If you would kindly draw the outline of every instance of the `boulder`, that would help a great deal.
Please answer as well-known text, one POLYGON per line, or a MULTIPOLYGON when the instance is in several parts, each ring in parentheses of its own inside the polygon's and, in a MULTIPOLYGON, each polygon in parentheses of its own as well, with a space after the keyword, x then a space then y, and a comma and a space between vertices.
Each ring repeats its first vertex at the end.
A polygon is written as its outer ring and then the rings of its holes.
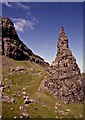
POLYGON ((27 112, 23 112, 22 114, 22 118, 29 118, 29 114, 27 112))
POLYGON ((15 99, 4 94, 2 94, 2 102, 13 103, 15 102, 15 99))
POLYGON ((27 97, 24 101, 24 104, 28 104, 33 102, 33 100, 31 99, 27 99, 27 97))

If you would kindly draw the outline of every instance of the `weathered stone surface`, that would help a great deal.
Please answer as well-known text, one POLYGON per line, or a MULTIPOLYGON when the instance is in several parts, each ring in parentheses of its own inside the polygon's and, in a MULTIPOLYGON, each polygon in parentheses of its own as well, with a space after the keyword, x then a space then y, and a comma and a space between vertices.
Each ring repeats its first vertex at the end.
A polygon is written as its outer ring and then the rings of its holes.
POLYGON ((28 112, 23 112, 22 114, 22 118, 29 118, 29 116, 28 112))
POLYGON ((8 96, 4 94, 2 96, 2 101, 5 102, 10 103, 14 103, 15 101, 15 99, 8 96))
MULTIPOLYGON (((44 59, 36 55, 22 42, 18 36, 16 30, 15 30, 13 22, 8 18, 0 18, 1 23, 0 24, 0 28, 2 28, 2 36, 0 36, 0 47, 2 43, 2 51, 0 50, 2 53, 2 55, 9 56, 7 57, 12 58, 16 60, 28 60, 36 63, 45 67, 48 67, 49 65, 48 63, 44 61, 44 59)), ((0 48, 1 50, 1 46, 0 48)))
POLYGON ((13 111, 15 109, 12 108, 9 110, 13 111))
POLYGON ((25 108, 22 106, 20 106, 19 109, 22 110, 25 108))
POLYGON ((81 73, 75 58, 72 54, 71 50, 69 49, 68 40, 68 39, 64 31, 64 29, 62 26, 61 29, 58 41, 58 46, 57 44, 58 49, 56 57, 48 71, 49 71, 49 75, 47 80, 44 83, 45 88, 52 94, 53 94, 60 99, 66 103, 80 102, 84 100, 84 93, 83 89, 85 88, 85 79, 83 78, 82 77, 81 73))
POLYGON ((27 97, 24 101, 24 104, 28 104, 33 102, 33 100, 28 98, 27 97))

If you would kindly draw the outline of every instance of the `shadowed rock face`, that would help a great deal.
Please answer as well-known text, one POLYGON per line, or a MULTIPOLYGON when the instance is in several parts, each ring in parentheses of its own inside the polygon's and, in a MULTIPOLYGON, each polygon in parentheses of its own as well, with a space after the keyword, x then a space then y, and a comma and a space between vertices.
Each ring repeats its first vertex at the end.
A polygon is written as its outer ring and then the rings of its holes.
POLYGON ((61 27, 60 33, 58 41, 58 46, 57 44, 58 49, 56 57, 51 66, 49 69, 49 74, 50 74, 48 78, 45 82, 44 84, 47 89, 53 94, 59 98, 63 101, 67 103, 78 102, 80 102, 84 100, 84 96, 83 89, 85 85, 85 84, 83 84, 84 79, 82 78, 80 70, 76 62, 76 60, 74 56, 73 57, 72 53, 70 49, 69 50, 68 39, 64 31, 64 29, 65 28, 61 27))
POLYGON ((46 67, 50 65, 44 61, 44 59, 36 55, 22 42, 18 36, 16 30, 15 30, 13 22, 8 18, 0 18, 0 20, 2 24, 2 38, 1 36, 0 41, 2 41, 2 55, 9 56, 7 57, 12 58, 16 60, 27 60, 31 61, 36 62, 36 63, 46 67))

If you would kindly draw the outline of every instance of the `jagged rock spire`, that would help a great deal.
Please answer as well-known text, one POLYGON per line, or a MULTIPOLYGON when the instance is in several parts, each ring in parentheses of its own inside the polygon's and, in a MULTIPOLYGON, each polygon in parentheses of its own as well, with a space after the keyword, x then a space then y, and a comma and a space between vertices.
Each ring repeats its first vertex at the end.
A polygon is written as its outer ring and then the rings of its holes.
POLYGON ((59 38, 58 41, 58 46, 57 44, 58 49, 64 49, 68 48, 68 39, 65 33, 64 28, 62 25, 60 32, 59 38))
POLYGON ((59 77, 60 76, 62 75, 63 77, 65 75, 67 77, 68 77, 72 76, 76 74, 80 74, 80 70, 76 62, 76 60, 74 56, 73 56, 71 51, 68 46, 68 39, 64 31, 64 29, 65 28, 61 27, 60 33, 58 41, 58 49, 57 54, 55 60, 54 62, 53 60, 52 66, 55 66, 55 64, 58 68, 59 73, 57 73, 59 77))
POLYGON ((60 36, 61 34, 64 35, 65 35, 64 28, 62 25, 60 32, 60 36))
POLYGON ((72 54, 72 53, 68 46, 68 39, 64 31, 64 29, 65 28, 61 27, 60 33, 58 41, 58 46, 57 46, 58 48, 55 60, 53 62, 49 70, 49 74, 48 78, 45 82, 45 84, 44 84, 46 89, 51 93, 55 95, 55 96, 59 98, 63 101, 67 103, 75 102, 77 101, 79 102, 84 100, 83 93, 83 89, 85 85, 84 83, 84 86, 81 78, 81 73, 75 58, 72 54))

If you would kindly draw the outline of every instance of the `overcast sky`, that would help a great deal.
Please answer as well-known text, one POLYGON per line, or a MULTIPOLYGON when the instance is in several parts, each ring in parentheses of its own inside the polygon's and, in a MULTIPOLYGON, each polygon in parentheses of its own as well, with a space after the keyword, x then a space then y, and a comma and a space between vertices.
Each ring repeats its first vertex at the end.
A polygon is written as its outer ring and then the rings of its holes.
POLYGON ((69 45, 70 49, 71 49, 73 54, 76 58, 80 68, 81 68, 81 72, 83 69, 83 3, 81 2, 76 2, 71 3, 67 2, 68 3, 63 2, 59 3, 59 2, 52 3, 48 2, 43 3, 38 2, 34 3, 28 2, 3 2, 2 7, 2 16, 11 18, 14 23, 15 27, 20 38, 30 49, 32 49, 35 54, 39 55, 44 58, 46 62, 52 63, 52 62, 55 58, 57 51, 57 45, 60 29, 63 24, 67 37, 68 35, 69 45))

